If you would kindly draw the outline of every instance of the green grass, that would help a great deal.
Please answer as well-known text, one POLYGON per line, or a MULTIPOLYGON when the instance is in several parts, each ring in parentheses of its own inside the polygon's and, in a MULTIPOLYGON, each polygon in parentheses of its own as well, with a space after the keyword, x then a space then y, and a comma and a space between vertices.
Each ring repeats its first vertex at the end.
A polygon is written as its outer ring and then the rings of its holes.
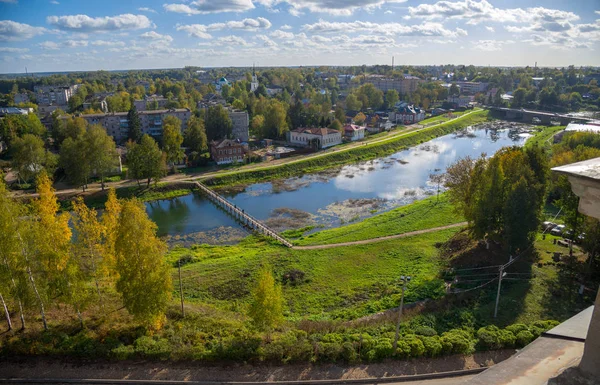
POLYGON ((248 302, 250 289, 254 285, 256 273, 261 265, 267 263, 272 266, 279 281, 285 281, 285 275, 296 270, 302 272, 304 277, 295 283, 289 282, 283 285, 288 319, 306 318, 319 320, 328 319, 352 319, 396 306, 399 300, 400 290, 397 279, 401 275, 411 275, 413 279, 406 293, 406 300, 410 302, 426 298, 433 298, 443 296, 443 282, 437 278, 441 264, 435 244, 446 240, 455 233, 456 228, 390 241, 365 245, 318 250, 292 250, 252 237, 235 246, 197 246, 190 249, 173 249, 167 257, 174 266, 180 257, 192 262, 182 267, 185 300, 235 311, 248 302))
POLYGON ((544 126, 536 126, 532 137, 527 140, 525 144, 525 148, 536 146, 540 146, 546 150, 550 150, 552 145, 551 138, 558 132, 564 129, 567 126, 550 126, 552 127, 544 126))
POLYGON ((206 184, 216 186, 254 183, 272 179, 288 177, 316 172, 352 163, 378 158, 450 133, 467 126, 483 122, 488 120, 488 111, 478 110, 470 114, 436 126, 392 137, 377 143, 366 142, 364 146, 360 146, 348 149, 339 149, 319 156, 302 159, 284 164, 225 173, 204 179, 206 184))
POLYGON ((418 201, 366 219, 360 222, 311 234, 294 242, 299 245, 319 245, 355 241, 375 238, 443 226, 456 223, 463 222, 464 218, 454 212, 453 207, 448 201, 445 195, 441 194, 439 198, 433 197, 418 201))

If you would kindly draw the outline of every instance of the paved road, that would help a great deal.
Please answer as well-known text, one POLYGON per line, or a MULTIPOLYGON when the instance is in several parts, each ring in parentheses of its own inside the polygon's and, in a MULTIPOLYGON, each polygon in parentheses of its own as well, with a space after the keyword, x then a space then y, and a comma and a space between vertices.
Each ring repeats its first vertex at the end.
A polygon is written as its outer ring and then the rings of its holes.
POLYGON ((331 244, 320 245, 302 246, 293 246, 293 249, 300 250, 306 250, 323 249, 354 245, 367 244, 394 239, 401 238, 448 229, 453 228, 466 226, 469 223, 465 222, 460 222, 462 223, 458 223, 439 227, 420 230, 382 237, 363 240, 339 243, 331 244))

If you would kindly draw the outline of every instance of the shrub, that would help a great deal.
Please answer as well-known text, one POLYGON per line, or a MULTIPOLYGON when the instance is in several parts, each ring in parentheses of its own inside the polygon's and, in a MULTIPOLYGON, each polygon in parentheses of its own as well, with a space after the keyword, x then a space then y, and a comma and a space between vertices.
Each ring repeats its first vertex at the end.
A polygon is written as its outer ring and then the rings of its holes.
POLYGON ((437 333, 433 328, 426 326, 421 326, 416 328, 414 334, 424 336, 435 336, 438 334, 437 333))
POLYGON ((521 347, 525 346, 535 339, 534 335, 529 331, 527 330, 520 330, 516 336, 516 340, 517 346, 521 347))
POLYGON ((353 343, 349 342, 346 342, 342 344, 342 349, 341 353, 342 357, 346 362, 350 363, 354 363, 358 361, 359 357, 357 352, 353 343))
POLYGON ((168 340, 162 338, 154 339, 151 337, 143 336, 135 340, 134 345, 134 349, 135 353, 141 356, 152 358, 158 358, 165 359, 169 357, 170 353, 170 345, 168 340))
POLYGON ((515 347, 516 337, 513 333, 508 330, 500 330, 499 333, 499 340, 501 347, 506 348, 515 347))
POLYGON ((515 336, 520 332, 528 329, 527 325, 523 324, 514 324, 507 326, 505 329, 513 333, 515 336))
POLYGON ((420 338, 423 344, 425 350, 424 354, 429 357, 434 357, 439 355, 442 351, 442 344, 439 336, 422 336, 418 338, 420 338))
POLYGON ((373 348, 374 349, 370 350, 375 352, 375 360, 381 360, 385 358, 391 357, 393 353, 393 349, 392 340, 387 338, 379 338, 375 343, 373 348))
POLYGON ((342 351, 342 347, 341 343, 333 342, 334 343, 320 342, 317 344, 319 353, 319 360, 327 362, 336 362, 340 358, 342 351))
POLYGON ((501 347, 499 336, 499 328, 494 325, 490 325, 481 328, 477 331, 478 345, 483 349, 497 349, 501 347))
POLYGON ((408 334, 403 337, 403 339, 407 344, 410 348, 410 357, 415 358, 422 357, 425 352, 425 348, 423 343, 421 339, 419 339, 416 335, 412 334, 408 334))
POLYGON ((473 341, 470 334, 467 331, 459 329, 453 329, 449 331, 444 333, 443 333, 441 337, 442 351, 448 354, 456 353, 463 354, 470 354, 473 350, 473 341))

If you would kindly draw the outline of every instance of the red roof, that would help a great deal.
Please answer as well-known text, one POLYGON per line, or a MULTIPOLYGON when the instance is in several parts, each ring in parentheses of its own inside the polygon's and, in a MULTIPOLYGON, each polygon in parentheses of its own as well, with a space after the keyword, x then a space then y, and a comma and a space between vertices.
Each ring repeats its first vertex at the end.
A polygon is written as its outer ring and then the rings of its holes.
POLYGON ((365 128, 364 126, 360 126, 353 124, 348 124, 344 126, 344 131, 351 132, 357 131, 365 128))
POLYGON ((325 135, 339 133, 339 131, 333 129, 327 128, 322 128, 314 127, 308 128, 304 127, 303 129, 302 127, 294 130, 292 130, 292 132, 297 133, 309 133, 314 135, 325 136, 325 135))

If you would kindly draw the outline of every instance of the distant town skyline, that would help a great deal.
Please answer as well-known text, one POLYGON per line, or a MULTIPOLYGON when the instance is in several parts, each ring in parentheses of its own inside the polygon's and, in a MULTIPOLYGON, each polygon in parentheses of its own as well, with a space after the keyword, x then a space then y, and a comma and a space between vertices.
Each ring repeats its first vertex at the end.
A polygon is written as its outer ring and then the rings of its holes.
POLYGON ((558 0, 551 2, 524 0, 489 1, 483 0, 416 1, 408 0, 206 0, 121 1, 85 2, 72 0, 0 0, 0 73, 40 72, 174 68, 186 66, 215 67, 274 66, 357 65, 390 64, 393 55, 396 65, 428 65, 451 64, 506 66, 550 66, 585 65, 600 66, 600 4, 596 0, 576 1, 558 0))

